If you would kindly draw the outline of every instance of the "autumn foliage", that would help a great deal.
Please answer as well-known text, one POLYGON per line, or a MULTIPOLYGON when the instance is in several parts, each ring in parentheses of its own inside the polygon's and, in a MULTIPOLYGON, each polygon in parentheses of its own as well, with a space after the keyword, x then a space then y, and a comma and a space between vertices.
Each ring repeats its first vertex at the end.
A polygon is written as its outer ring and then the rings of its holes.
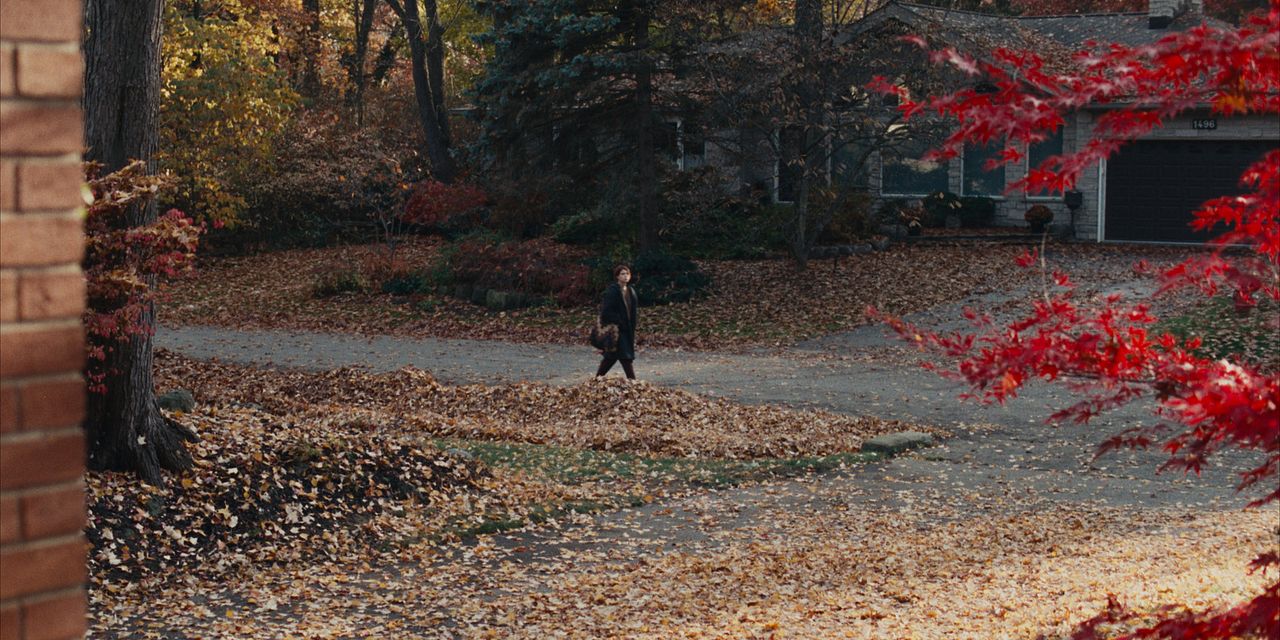
POLYGON ((131 207, 140 206, 157 195, 166 182, 162 177, 147 175, 144 161, 136 161, 113 173, 99 177, 100 164, 86 163, 86 177, 93 196, 85 222, 86 246, 83 267, 87 282, 88 304, 84 319, 89 346, 87 375, 91 391, 104 392, 107 356, 114 346, 134 336, 153 331, 153 326, 144 320, 144 313, 155 297, 156 278, 177 276, 190 271, 202 228, 177 209, 171 209, 151 224, 132 226, 126 218, 131 207))
MULTIPOLYGON (((1016 396, 1024 384, 1035 378, 1065 384, 1081 393, 1082 400, 1055 413, 1051 419, 1084 422, 1110 409, 1144 399, 1154 400, 1156 423, 1119 433, 1102 444, 1099 453, 1120 447, 1160 447, 1170 456, 1161 468, 1197 473, 1218 454, 1230 447, 1261 452, 1260 464, 1242 475, 1237 488, 1262 490, 1248 507, 1274 506, 1280 498, 1280 380, 1274 371, 1241 359, 1209 360, 1197 354, 1198 342, 1154 333, 1151 307, 1110 296, 1098 307, 1077 300, 1069 274, 1053 272, 1044 293, 1020 320, 998 327, 990 317, 970 312, 977 334, 939 334, 888 319, 902 337, 952 357, 957 364, 945 374, 967 382, 978 399, 1002 403, 1016 396)), ((953 49, 930 50, 932 58, 997 88, 994 92, 967 89, 921 101, 901 100, 905 117, 941 116, 955 121, 956 129, 934 156, 953 158, 966 143, 1003 142, 1005 149, 999 163, 1021 162, 1027 147, 1063 125, 1069 113, 1089 105, 1112 105, 1097 118, 1091 140, 1075 152, 1047 160, 1013 188, 1061 191, 1072 188, 1083 171, 1177 115, 1206 105, 1219 115, 1280 114, 1280 0, 1271 0, 1268 12, 1251 16, 1240 28, 1224 29, 1202 26, 1169 35, 1149 46, 1098 45, 1075 54, 1070 72, 1051 72, 1034 52, 998 50, 988 59, 975 59, 953 49)), ((1188 223, 1197 229, 1220 231, 1209 255, 1191 259, 1161 274, 1161 294, 1192 286, 1209 295, 1233 291, 1238 305, 1248 306, 1258 295, 1280 301, 1280 150, 1269 152, 1241 176, 1246 194, 1207 201, 1188 223), (1246 255, 1228 251, 1231 244, 1249 247, 1246 255)), ((1280 582, 1277 578, 1254 599, 1226 611, 1199 612, 1171 609, 1149 627, 1118 601, 1079 628, 1076 639, 1096 638, 1103 623, 1126 623, 1137 628, 1125 638, 1194 638, 1275 637, 1280 628, 1280 582)), ((1280 554, 1258 556, 1249 571, 1280 571, 1280 554)), ((1018 262, 1050 271, 1044 256, 1031 251, 1018 262)), ((875 84, 883 91, 895 91, 884 81, 875 84)))
POLYGON ((589 286, 590 269, 582 263, 584 256, 581 250, 546 239, 535 239, 516 242, 498 242, 482 236, 464 239, 452 247, 445 258, 452 278, 456 282, 487 288, 549 296, 563 306, 587 303, 594 293, 589 286))
POLYGON ((457 221, 457 218, 474 212, 487 203, 487 197, 484 191, 478 187, 461 182, 447 184, 436 180, 428 179, 416 185, 406 205, 402 219, 406 222, 431 227, 441 227, 457 221))

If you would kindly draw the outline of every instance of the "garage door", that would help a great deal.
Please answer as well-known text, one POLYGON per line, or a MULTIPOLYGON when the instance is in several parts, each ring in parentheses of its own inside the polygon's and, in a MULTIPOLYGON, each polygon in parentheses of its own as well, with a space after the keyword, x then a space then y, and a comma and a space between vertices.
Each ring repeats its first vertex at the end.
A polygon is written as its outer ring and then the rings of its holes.
POLYGON ((1240 193, 1239 178, 1244 169, 1279 144, 1274 141, 1142 141, 1126 145, 1107 161, 1106 197, 1104 235, 1105 240, 1202 243, 1222 232, 1221 226, 1216 232, 1193 232, 1190 227, 1193 212, 1205 201, 1224 195, 1240 193))

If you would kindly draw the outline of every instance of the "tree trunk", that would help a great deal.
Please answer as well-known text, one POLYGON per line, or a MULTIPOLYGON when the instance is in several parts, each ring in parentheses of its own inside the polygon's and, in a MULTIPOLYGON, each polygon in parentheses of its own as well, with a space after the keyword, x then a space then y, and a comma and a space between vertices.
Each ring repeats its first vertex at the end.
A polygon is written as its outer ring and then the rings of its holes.
POLYGON ((820 119, 821 100, 818 94, 818 76, 824 72, 816 63, 818 51, 823 33, 822 0, 795 0, 795 29, 799 44, 800 62, 797 97, 802 127, 799 146, 800 182, 794 204, 795 224, 795 234, 793 238, 793 255, 799 268, 807 269, 807 258, 813 239, 807 227, 812 180, 816 179, 818 172, 813 170, 814 151, 818 148, 821 136, 820 119))
POLYGON ((348 96, 349 102, 355 110, 357 126, 363 127, 365 111, 365 97, 369 76, 365 71, 368 55, 369 39, 379 0, 353 0, 353 19, 355 31, 354 53, 348 65, 348 75, 352 88, 348 96))
MULTIPOLYGON (((88 160, 103 163, 105 171, 115 171, 134 159, 146 160, 149 170, 154 171, 161 72, 160 43, 162 28, 163 0, 87 0, 86 23, 88 34, 84 47, 86 60, 84 108, 88 160)), ((90 393, 86 424, 92 466, 99 468, 136 471, 148 482, 161 483, 161 469, 177 471, 189 468, 192 462, 182 440, 194 440, 194 435, 162 415, 155 399, 152 372, 152 343, 149 330, 154 320, 154 307, 143 313, 142 322, 149 329, 126 343, 111 346, 104 393, 90 393)), ((131 208, 126 217, 129 226, 147 225, 156 220, 156 205, 152 199, 145 205, 131 208)))
POLYGON ((636 0, 633 4, 633 36, 635 49, 638 54, 635 97, 636 115, 636 153, 635 157, 638 193, 637 212, 639 226, 638 249, 641 254, 658 248, 657 209, 657 179, 654 152, 653 129, 654 125, 652 68, 648 50, 650 45, 649 33, 651 10, 649 0, 636 0))
POLYGON ((302 45, 302 51, 304 58, 304 67, 301 85, 301 94, 314 100, 320 95, 320 83, 318 67, 318 60, 321 48, 320 43, 321 13, 320 0, 302 0, 302 5, 305 15, 306 22, 302 45))
MULTIPOLYGON (((400 0, 386 0, 400 18, 405 28, 411 51, 412 74, 419 117, 424 130, 428 158, 431 163, 433 177, 441 182, 450 183, 456 175, 456 167, 450 152, 447 124, 447 114, 444 110, 443 86, 432 83, 432 75, 427 68, 427 44, 424 40, 423 28, 418 4, 419 0, 406 0, 402 5, 400 0)), ((427 7, 430 21, 437 22, 435 2, 428 0, 427 7)), ((442 72, 443 64, 443 44, 438 44, 442 48, 438 53, 442 72)))
POLYGON ((451 148, 451 137, 445 98, 446 91, 444 66, 445 58, 445 49, 443 41, 444 30, 439 20, 437 0, 424 0, 427 25, 426 59, 429 76, 429 86, 435 114, 446 148, 451 148))

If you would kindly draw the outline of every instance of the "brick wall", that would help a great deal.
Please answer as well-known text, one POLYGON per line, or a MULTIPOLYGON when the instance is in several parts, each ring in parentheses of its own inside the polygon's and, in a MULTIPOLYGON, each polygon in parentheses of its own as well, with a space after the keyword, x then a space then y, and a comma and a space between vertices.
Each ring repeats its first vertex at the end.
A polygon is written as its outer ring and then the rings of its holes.
POLYGON ((84 518, 84 445, 81 427, 86 390, 80 373, 84 357, 83 335, 79 317, 84 305, 84 283, 79 266, 82 249, 80 154, 82 150, 82 118, 78 100, 82 91, 81 0, 0 0, 0 640, 54 640, 83 637, 86 625, 84 518))

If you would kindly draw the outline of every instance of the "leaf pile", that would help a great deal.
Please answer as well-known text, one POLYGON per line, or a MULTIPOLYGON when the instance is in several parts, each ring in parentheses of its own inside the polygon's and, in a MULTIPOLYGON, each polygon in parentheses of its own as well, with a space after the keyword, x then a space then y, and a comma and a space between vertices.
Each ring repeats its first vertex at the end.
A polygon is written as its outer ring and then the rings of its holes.
POLYGON ((398 558, 364 556, 305 567, 270 567, 232 585, 191 585, 138 604, 114 593, 94 592, 94 637, 111 628, 205 637, 270 638, 626 638, 630 639, 861 638, 1065 638, 1075 624, 1101 611, 1110 593, 1137 610, 1156 610, 1172 602, 1199 609, 1219 607, 1255 593, 1265 579, 1240 571, 1259 549, 1275 545, 1273 513, 1188 510, 1118 509, 1066 503, 1028 504, 1024 491, 1009 488, 1004 508, 992 510, 988 495, 977 500, 946 490, 939 496, 909 488, 895 492, 900 506, 858 504, 857 487, 814 482, 809 488, 821 509, 795 509, 793 504, 764 505, 720 494, 683 500, 671 507, 691 513, 707 536, 687 535, 677 542, 653 534, 661 514, 586 527, 556 526, 541 532, 555 553, 531 561, 528 548, 486 539, 442 560, 436 551, 416 548, 398 558))
POLYGON ((475 491, 480 467, 423 445, 372 432, 360 433, 355 429, 321 430, 295 424, 271 414, 246 409, 208 410, 181 416, 182 421, 200 432, 200 440, 193 448, 196 468, 160 488, 141 484, 129 474, 89 474, 89 523, 85 531, 93 549, 90 558, 91 574, 100 579, 132 579, 162 576, 172 571, 224 572, 239 564, 298 560, 313 554, 331 554, 356 542, 355 536, 372 536, 365 543, 401 532, 362 526, 385 514, 401 515, 408 508, 437 503, 459 493, 475 491))
MULTIPOLYGON (((1015 290, 1038 283, 1038 272, 1015 267, 1015 259, 1025 248, 1014 245, 896 245, 885 251, 813 263, 802 273, 788 260, 702 261, 697 264, 713 279, 706 297, 689 302, 642 309, 638 338, 647 346, 708 350, 782 345, 867 324, 864 312, 869 304, 891 314, 913 313, 960 301, 973 294, 1015 290)), ((569 308, 537 308, 497 313, 455 298, 432 295, 351 294, 318 300, 309 295, 312 283, 323 274, 375 260, 383 249, 380 244, 278 252, 248 257, 209 260, 194 278, 172 285, 160 314, 164 324, 286 329, 427 337, 491 339, 520 342, 582 344, 595 312, 594 305, 569 308)), ((1133 264, 1142 258, 1154 265, 1173 264, 1193 250, 1184 248, 1090 245, 1054 245, 1049 267, 1068 270, 1084 287, 1101 287, 1133 278, 1133 264)), ((439 240, 415 238, 404 241, 399 251, 406 269, 426 269, 440 249, 439 240)), ((637 288, 643 288, 645 274, 637 273, 637 288)))
POLYGON ((237 365, 195 362, 164 351, 157 354, 162 382, 191 389, 204 402, 249 402, 275 412, 295 415, 300 420, 322 420, 332 405, 367 410, 380 424, 395 425, 409 433, 560 445, 578 448, 665 456, 739 459, 819 456, 858 451, 864 439, 895 431, 914 430, 943 434, 938 428, 870 417, 852 417, 821 411, 747 405, 648 384, 601 377, 569 387, 532 383, 451 386, 442 384, 425 371, 408 368, 382 375, 351 367, 323 372, 261 370, 237 365))

